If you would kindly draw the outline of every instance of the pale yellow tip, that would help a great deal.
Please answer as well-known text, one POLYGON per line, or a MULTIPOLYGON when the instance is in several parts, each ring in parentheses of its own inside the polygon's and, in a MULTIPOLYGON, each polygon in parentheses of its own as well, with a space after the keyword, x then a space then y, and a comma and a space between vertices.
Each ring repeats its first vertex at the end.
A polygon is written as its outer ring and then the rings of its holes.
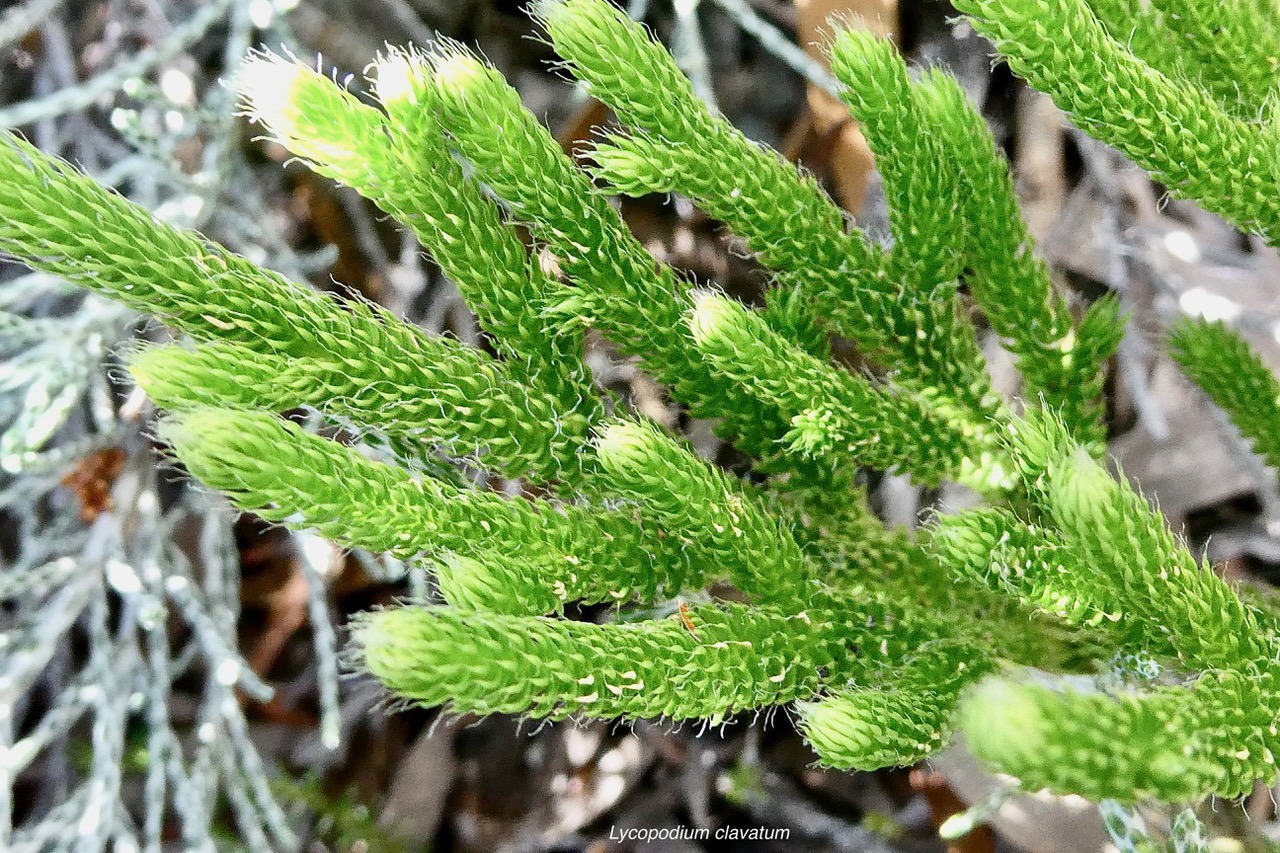
POLYGON ((235 84, 246 110, 253 119, 262 122, 275 129, 281 129, 291 124, 290 116, 294 110, 295 92, 305 76, 313 72, 296 62, 274 54, 256 54, 250 56, 243 62, 235 79, 235 84))
POLYGON ((695 295, 695 304, 688 314, 688 326, 696 344, 700 345, 713 338, 722 336, 742 308, 731 299, 709 291, 703 291, 695 295))
POLYGON ((441 89, 461 93, 473 88, 486 77, 486 69, 482 61, 471 55, 460 51, 450 51, 436 60, 434 67, 437 82, 441 89))
POLYGON ((644 458, 646 448, 651 444, 653 429, 639 422, 630 420, 617 420, 607 425, 599 432, 596 444, 597 455, 606 465, 611 463, 620 464, 634 463, 644 458))
POLYGON ((417 104, 417 94, 420 89, 419 81, 426 75, 421 56, 393 49, 387 56, 380 58, 373 63, 376 96, 383 105, 390 106, 400 103, 417 104))

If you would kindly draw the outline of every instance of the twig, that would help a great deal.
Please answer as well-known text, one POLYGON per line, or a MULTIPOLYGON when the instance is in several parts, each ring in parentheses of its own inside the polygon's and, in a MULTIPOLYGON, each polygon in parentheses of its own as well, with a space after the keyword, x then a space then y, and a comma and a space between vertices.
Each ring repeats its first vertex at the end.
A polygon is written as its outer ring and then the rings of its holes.
POLYGON ((341 740, 341 735, 336 640, 328 603, 321 555, 331 561, 334 557, 334 546, 310 531, 296 534, 296 543, 306 581, 308 612, 312 628, 318 672, 317 677, 320 701, 321 744, 328 750, 337 750, 341 740))
POLYGON ((66 0, 29 0, 9 9, 0 20, 0 49, 6 48, 24 37, 46 20, 63 4, 66 0))
POLYGON ((160 64, 183 52, 203 36, 219 20, 226 14, 236 0, 213 0, 192 16, 186 24, 175 29, 166 40, 141 51, 131 58, 73 87, 56 92, 47 97, 20 102, 0 111, 0 127, 11 128, 25 125, 88 107, 100 97, 120 89, 131 79, 141 77, 160 64))
POLYGON ((835 97, 839 97, 839 87, 833 76, 819 63, 794 44, 776 27, 764 19, 742 0, 712 0, 715 4, 727 12, 744 31, 755 37, 766 50, 798 73, 809 82, 835 97))
POLYGON ((697 16, 697 10, 701 0, 675 0, 676 25, 671 38, 671 51, 678 65, 689 78, 698 97, 712 109, 716 109, 716 97, 711 80, 710 65, 697 16))

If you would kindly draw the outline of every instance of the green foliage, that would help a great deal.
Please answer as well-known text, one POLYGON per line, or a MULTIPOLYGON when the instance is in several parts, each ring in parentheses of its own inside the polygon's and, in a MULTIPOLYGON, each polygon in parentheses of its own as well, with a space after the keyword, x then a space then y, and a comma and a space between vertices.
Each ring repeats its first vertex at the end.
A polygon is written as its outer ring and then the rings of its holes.
POLYGON ((1275 678, 1253 679, 1228 670, 1205 674, 1189 686, 1158 687, 1140 694, 1107 695, 1055 690, 1040 684, 1015 685, 998 679, 983 684, 963 707, 960 723, 976 753, 1021 779, 1028 788, 1051 787, 1096 799, 1109 798, 1126 801, 1144 797, 1175 801, 1199 799, 1208 790, 1225 797, 1238 797, 1252 789, 1255 780, 1275 778, 1274 747, 1278 746, 1273 721, 1276 715, 1275 678), (1018 732, 1017 738, 1000 735, 1009 730, 1018 732))
MULTIPOLYGON (((398 695, 428 705, 447 704, 459 712, 529 714, 558 720, 575 715, 606 718, 668 717, 673 719, 710 718, 717 721, 737 711, 761 708, 816 694, 826 685, 868 679, 889 662, 946 633, 943 623, 868 595, 827 600, 797 613, 774 607, 721 603, 686 607, 668 619, 604 625, 429 606, 390 610, 363 618, 355 633, 366 666, 398 695)), ((941 659, 950 662, 958 656, 953 650, 941 649, 941 659)))
MULTIPOLYGON (((403 700, 479 714, 720 720, 796 700, 802 731, 826 765, 865 768, 916 762, 961 730, 978 756, 1029 786, 1123 801, 1241 795, 1258 779, 1274 782, 1280 695, 1275 614, 1243 601, 1185 548, 1138 492, 1102 467, 1101 369, 1120 337, 1117 303, 1101 299, 1073 320, 1020 220, 1008 169, 976 110, 943 72, 912 75, 889 44, 851 31, 835 37, 832 68, 877 157, 891 211, 892 245, 881 248, 851 224, 811 176, 750 141, 703 105, 660 45, 602 0, 553 0, 537 8, 553 47, 622 123, 593 148, 585 170, 565 154, 496 71, 457 45, 392 53, 372 64, 374 106, 321 75, 269 54, 249 58, 238 80, 247 114, 319 172, 353 187, 413 230, 466 295, 495 341, 496 357, 423 333, 361 300, 324 297, 160 222, 11 136, 0 147, 0 251, 155 314, 195 341, 134 352, 133 376, 169 414, 157 430, 196 477, 266 519, 318 531, 344 544, 435 563, 442 602, 364 614, 354 629, 360 662, 403 700), (608 194, 683 193, 742 237, 776 282, 762 310, 692 286, 648 254, 626 229, 608 194), (580 360, 585 329, 598 330, 757 462, 752 479, 732 478, 652 423, 610 411, 580 360), (965 483, 990 505, 935 518, 915 540, 874 518, 858 473, 897 471, 922 484, 965 483), (994 395, 971 317, 978 310, 1016 358, 1025 382, 1021 402, 994 395), (517 499, 478 489, 444 462, 456 461, 538 486, 517 499), (830 334, 849 338, 875 367, 856 375, 828 359, 830 334), (600 625, 562 618, 575 602, 615 604, 600 625), (277 416, 303 406, 327 425, 321 436, 277 416), (628 608, 677 601, 666 618, 622 619, 628 608)), ((1175 62, 1148 37, 1131 50, 1112 37, 1122 3, 967 0, 958 4, 1032 82, 1048 90, 1090 131, 1121 146, 1173 189, 1275 239, 1276 149, 1269 124, 1244 115, 1271 78, 1251 75, 1228 105, 1213 57, 1175 62)), ((1174 335, 1177 356, 1273 460, 1279 385, 1241 343, 1219 327, 1183 325, 1174 335)), ((1249 4, 1220 15, 1199 3, 1184 32, 1249 26, 1249 4)))
POLYGON ((1245 437, 1253 441, 1255 450, 1272 469, 1280 470, 1280 382, 1240 335, 1223 324, 1189 320, 1183 320, 1173 327, 1170 337, 1171 353, 1187 374, 1219 406, 1227 412, 1245 437))
POLYGON ((951 731, 951 721, 960 691, 990 670, 990 659, 975 649, 941 650, 936 645, 918 650, 918 656, 882 674, 879 683, 836 689, 819 701, 798 704, 802 732, 826 763, 844 767, 872 768, 902 764, 907 757, 923 758, 946 743, 951 731))
POLYGON ((611 136, 591 152, 595 174, 627 194, 676 191, 686 195, 747 240, 749 247, 778 275, 779 293, 799 292, 810 316, 819 317, 894 372, 896 382, 921 394, 950 401, 949 415, 978 432, 1003 409, 990 389, 971 325, 962 317, 949 280, 936 277, 927 242, 908 239, 902 250, 889 254, 846 227, 843 213, 819 188, 815 180, 750 141, 721 118, 709 114, 669 55, 637 28, 626 26, 620 13, 602 4, 575 1, 539 7, 552 42, 574 74, 588 83, 593 94, 609 105, 632 134, 611 136), (924 276, 903 280, 905 268, 924 276), (628 72, 635 68, 647 69, 643 76, 628 72))
POLYGON ((1191 80, 1211 94, 1226 110, 1245 120, 1262 119, 1280 81, 1280 28, 1277 24, 1275 5, 1267 0, 1181 0, 1175 3, 1168 0, 1095 0, 1089 4, 1110 35, 1152 66, 1191 80))
POLYGON ((195 476, 265 518, 309 526, 348 546, 388 552, 405 559, 420 556, 443 558, 439 581, 450 601, 460 606, 485 606, 506 611, 542 613, 557 609, 566 601, 625 601, 637 589, 652 597, 660 588, 672 595, 693 578, 686 555, 659 540, 659 531, 616 511, 570 506, 552 508, 506 499, 491 492, 461 488, 438 477, 415 477, 406 469, 368 459, 355 449, 305 432, 271 414, 203 407, 161 423, 161 433, 195 476))
POLYGON ((551 393, 559 403, 558 421, 576 413, 570 434, 581 439, 589 421, 600 414, 579 357, 582 334, 567 330, 548 336, 539 313, 555 295, 554 283, 531 261, 518 235, 504 224, 477 184, 463 178, 462 168, 445 144, 437 120, 435 94, 419 54, 392 52, 377 62, 377 92, 382 110, 366 105, 312 69, 270 54, 251 57, 240 70, 241 94, 270 135, 318 172, 350 186, 411 229, 461 291, 499 347, 525 379, 551 393))
POLYGON ((1244 229, 1264 235, 1273 245, 1280 241, 1280 200, 1274 190, 1280 175, 1280 155, 1271 114, 1280 23, 1271 4, 1241 0, 1151 3, 1152 14, 1130 14, 1140 3, 1110 0, 1097 4, 1111 31, 1084 0, 957 0, 956 8, 970 17, 978 31, 992 39, 1013 70, 1049 96, 1087 133, 1120 149, 1162 182, 1174 195, 1192 199, 1244 229), (1229 31, 1244 34, 1228 41, 1221 32, 1197 38, 1194 32, 1215 16, 1229 24, 1229 31), (1250 72, 1235 78, 1233 66, 1212 55, 1214 50, 1231 51, 1250 72), (1218 85, 1205 88, 1206 73, 1190 70, 1198 66, 1213 68, 1218 85), (1173 53, 1199 59, 1173 62, 1173 53), (1185 41, 1175 47, 1173 35, 1181 35, 1185 41), (1128 47, 1135 33, 1138 50, 1128 47))

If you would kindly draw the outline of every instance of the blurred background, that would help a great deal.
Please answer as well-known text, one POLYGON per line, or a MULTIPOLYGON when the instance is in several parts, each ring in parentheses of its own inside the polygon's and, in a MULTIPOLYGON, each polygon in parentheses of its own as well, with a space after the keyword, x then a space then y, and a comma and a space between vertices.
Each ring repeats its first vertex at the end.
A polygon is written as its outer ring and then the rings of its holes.
MULTIPOLYGON (((120 370, 119 347, 170 333, 121 307, 6 261, 0 265, 0 851, 507 851, 1095 851, 1110 845, 1094 806, 1068 798, 1010 797, 958 747, 925 766, 867 774, 819 770, 785 712, 736 718, 717 728, 663 723, 556 725, 389 707, 378 685, 341 665, 349 614, 432 592, 426 567, 336 549, 321 538, 271 527, 188 483, 148 432, 154 411, 120 370), (938 826, 965 810, 982 827, 956 840, 940 840, 938 826), (698 840, 690 829, 768 829, 757 840, 698 840), (618 840, 635 829, 672 828, 675 839, 618 840)), ((1188 203, 1177 202, 1121 156, 1072 129, 1049 101, 1018 82, 945 1, 915 0, 634 0, 624 8, 668 43, 701 94, 748 135, 814 171, 867 232, 885 239, 888 222, 871 155, 843 107, 825 91, 821 45, 831 15, 894 38, 911 63, 949 67, 982 110, 1011 160, 1029 224, 1063 288, 1083 303, 1110 289, 1124 300, 1130 323, 1108 383, 1112 454, 1192 542, 1230 579, 1267 586, 1280 576, 1280 500, 1273 481, 1218 412, 1182 379, 1162 352, 1163 328, 1182 312, 1230 320, 1280 366, 1276 254, 1188 203)), ((407 234, 352 192, 311 174, 239 117, 229 78, 253 47, 291 52, 363 93, 362 70, 382 47, 452 38, 476 47, 503 72, 570 153, 611 120, 607 110, 549 67, 555 58, 537 38, 524 1, 477 0, 26 0, 0 4, 0 123, 165 218, 318 289, 361 293, 437 333, 488 346, 456 292, 407 234)), ((769 282, 739 243, 681 198, 649 197, 622 203, 628 224, 657 258, 754 303, 769 282)), ((597 380, 642 412, 688 435, 703 454, 742 474, 749 465, 604 342, 592 339, 587 355, 597 380)), ((1261 789, 1245 802, 1205 812, 1218 850, 1270 849, 1277 832, 1273 792, 1261 789)), ((888 523, 914 526, 924 509, 965 496, 923 492, 900 477, 874 480, 875 504, 888 523)), ((986 342, 999 388, 1017 388, 1010 357, 986 342)), ((1144 817, 1158 829, 1169 817, 1154 808, 1144 817)))

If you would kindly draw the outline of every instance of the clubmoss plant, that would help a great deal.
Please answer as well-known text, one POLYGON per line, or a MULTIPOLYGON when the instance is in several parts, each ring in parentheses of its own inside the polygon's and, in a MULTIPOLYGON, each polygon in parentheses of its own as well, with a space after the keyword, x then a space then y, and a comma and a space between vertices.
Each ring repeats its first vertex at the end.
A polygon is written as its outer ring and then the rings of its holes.
MULTIPOLYGON (((314 169, 354 188, 413 231, 467 297, 495 343, 496 356, 427 334, 368 304, 319 295, 155 219, 12 136, 0 148, 0 251, 162 318, 188 339, 133 354, 134 378, 168 413, 158 430, 194 475, 248 511, 355 546, 434 562, 442 601, 363 615, 353 633, 360 663, 403 699, 469 713, 563 717, 713 719, 791 702, 821 762, 846 769, 911 764, 941 747, 958 725, 979 757, 1030 787, 1126 802, 1239 795, 1276 777, 1280 708, 1277 614, 1239 596, 1183 545, 1139 493, 1103 468, 1102 371, 1122 332, 1114 299, 1075 309, 1054 288, 1021 220, 1008 169, 979 114, 945 72, 911 73, 889 43, 849 30, 834 37, 831 68, 876 154, 891 212, 889 245, 871 242, 805 173, 709 112, 659 43, 602 0, 547 0, 536 16, 565 65, 619 121, 579 162, 565 155, 498 72, 457 44, 389 51, 370 66, 375 105, 289 58, 253 55, 237 78, 248 115, 314 169), (687 196, 738 235, 775 277, 767 303, 757 310, 689 282, 642 249, 608 196, 674 192, 687 196), (752 480, 731 477, 654 424, 624 413, 593 386, 581 358, 585 329, 597 329, 758 464, 752 480), (915 540, 878 522, 857 479, 859 471, 897 471, 924 485, 959 482, 982 494, 988 505, 935 518, 915 540), (1018 401, 993 392, 972 318, 976 308, 1014 355, 1025 384, 1018 401), (606 603, 621 608, 697 595, 715 583, 716 598, 680 603, 670 617, 588 624, 562 617, 568 603, 606 603), (442 458, 531 483, 536 497, 506 498, 470 487, 442 458), (1052 673, 1102 674, 1130 658, 1157 661, 1160 680, 1111 676, 1084 694, 1052 673), (305 406, 358 439, 345 446, 276 417, 305 406), (829 334, 852 340, 874 369, 854 374, 828 358, 829 334)), ((1228 92, 1222 57, 1182 58, 1147 39, 1116 40, 1122 3, 967 0, 958 4, 1031 82, 1051 93, 1089 131, 1121 147, 1176 191, 1275 241, 1280 237, 1275 132, 1267 112, 1273 79, 1260 72, 1228 92)), ((1280 462, 1280 385, 1228 329, 1185 322, 1173 336, 1178 358, 1274 463, 1280 462)), ((1277 39, 1276 23, 1250 18, 1261 4, 1230 3, 1229 27, 1277 39)), ((1198 4, 1187 28, 1214 26, 1210 4, 1198 4)))

